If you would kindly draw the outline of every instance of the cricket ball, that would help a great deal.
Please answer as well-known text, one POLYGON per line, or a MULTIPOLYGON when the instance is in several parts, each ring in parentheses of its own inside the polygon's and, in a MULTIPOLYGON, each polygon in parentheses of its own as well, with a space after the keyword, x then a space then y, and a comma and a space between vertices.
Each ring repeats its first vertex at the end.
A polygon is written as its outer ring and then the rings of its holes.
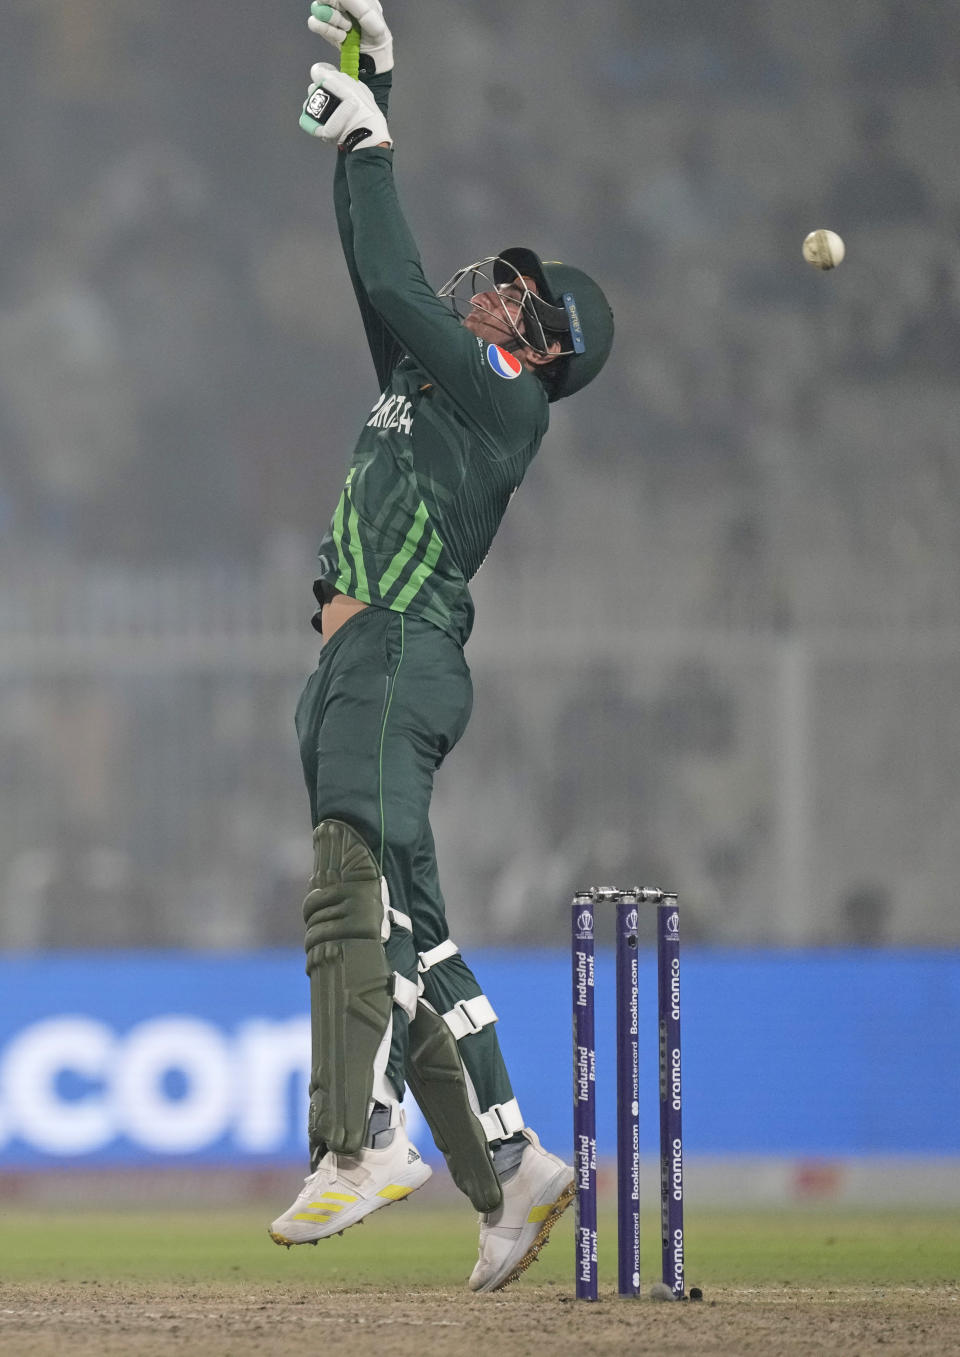
POLYGON ((803 242, 802 251, 805 261, 813 266, 822 270, 828 270, 840 265, 845 255, 845 243, 839 235, 829 229, 818 229, 808 234, 803 242))

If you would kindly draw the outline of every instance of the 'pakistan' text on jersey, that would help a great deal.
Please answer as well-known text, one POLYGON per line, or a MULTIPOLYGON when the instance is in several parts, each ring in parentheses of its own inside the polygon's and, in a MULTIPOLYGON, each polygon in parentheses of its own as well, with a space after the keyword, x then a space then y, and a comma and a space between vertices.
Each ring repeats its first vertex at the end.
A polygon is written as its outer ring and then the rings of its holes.
POLYGON ((544 387, 512 354, 471 334, 427 283, 395 193, 391 151, 375 148, 339 155, 334 191, 341 237, 383 392, 364 424, 329 531, 320 546, 320 591, 336 590, 362 601, 425 618, 464 644, 472 628, 474 608, 467 584, 484 560, 510 500, 539 446, 549 421, 544 387))

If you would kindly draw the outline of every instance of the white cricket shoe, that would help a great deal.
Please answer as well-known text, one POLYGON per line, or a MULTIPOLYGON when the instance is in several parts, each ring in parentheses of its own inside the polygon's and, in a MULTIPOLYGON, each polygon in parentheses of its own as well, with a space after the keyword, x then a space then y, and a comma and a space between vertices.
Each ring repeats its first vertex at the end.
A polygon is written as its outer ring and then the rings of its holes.
POLYGON ((534 1132, 528 1127, 521 1132, 528 1142, 516 1171, 502 1183, 503 1201, 497 1211, 480 1215, 479 1259, 468 1281, 471 1291, 494 1291, 513 1281, 535 1261, 553 1226, 574 1198, 574 1170, 558 1157, 544 1150, 534 1132))
POLYGON ((338 1155, 331 1151, 323 1157, 317 1170, 304 1180, 304 1187, 291 1207, 270 1224, 269 1232, 275 1243, 289 1247, 296 1244, 312 1243, 342 1232, 376 1210, 405 1198, 428 1180, 433 1172, 407 1138, 403 1113, 390 1142, 385 1148, 362 1148, 357 1156, 338 1155))

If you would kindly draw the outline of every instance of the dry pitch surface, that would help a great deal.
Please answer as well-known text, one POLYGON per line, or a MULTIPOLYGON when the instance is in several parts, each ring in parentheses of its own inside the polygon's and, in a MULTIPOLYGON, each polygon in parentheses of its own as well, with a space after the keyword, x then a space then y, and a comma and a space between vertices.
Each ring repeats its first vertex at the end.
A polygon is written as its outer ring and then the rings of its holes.
POLYGON ((171 1354, 204 1354, 208 1357, 245 1357, 249 1354, 302 1357, 305 1352, 327 1350, 350 1357, 392 1353, 400 1357, 430 1357, 465 1351, 528 1354, 664 1354, 679 1357, 733 1354, 796 1357, 960 1353, 960 1290, 839 1288, 831 1291, 719 1288, 702 1304, 670 1305, 605 1296, 597 1306, 578 1305, 551 1286, 526 1285, 481 1299, 451 1288, 414 1287, 402 1294, 344 1288, 319 1292, 296 1286, 219 1287, 210 1283, 182 1286, 137 1281, 128 1283, 17 1285, 0 1287, 0 1351, 25 1357, 167 1357, 171 1354))
MULTIPOLYGON (((506 1357, 650 1353, 659 1357, 861 1355, 960 1354, 960 1223, 953 1214, 798 1213, 691 1215, 689 1280, 704 1287, 703 1303, 666 1304, 615 1296, 612 1218, 606 1225, 600 1304, 577 1303, 571 1298, 572 1220, 564 1218, 538 1264, 512 1287, 490 1296, 472 1296, 462 1284, 475 1252, 475 1228, 468 1213, 403 1207, 314 1249, 279 1250, 266 1239, 259 1212, 169 1212, 97 1214, 0 1213, 0 1353, 28 1357, 153 1357, 201 1353, 208 1357, 302 1357, 309 1352, 332 1351, 339 1357, 462 1357, 504 1353, 506 1357)), ((647 1283, 655 1278, 655 1257, 647 1261, 647 1283)), ((649 1221, 646 1238, 655 1247, 655 1221, 649 1221)))

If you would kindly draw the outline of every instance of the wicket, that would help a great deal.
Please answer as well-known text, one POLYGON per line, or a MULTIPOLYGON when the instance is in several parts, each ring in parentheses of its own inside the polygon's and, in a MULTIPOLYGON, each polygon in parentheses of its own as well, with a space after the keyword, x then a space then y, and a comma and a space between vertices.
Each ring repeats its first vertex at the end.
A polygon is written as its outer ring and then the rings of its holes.
POLYGON ((606 901, 616 905, 617 1176, 618 1244, 618 1287, 620 1296, 640 1295, 639 1148, 639 1053, 638 906, 649 902, 657 905, 657 947, 659 1051, 662 1282, 677 1300, 684 1299, 683 1164, 680 1026, 679 920, 677 895, 652 888, 592 888, 576 893, 572 907, 574 1130, 576 1205, 576 1298, 598 1300, 595 993, 595 905, 606 901))

